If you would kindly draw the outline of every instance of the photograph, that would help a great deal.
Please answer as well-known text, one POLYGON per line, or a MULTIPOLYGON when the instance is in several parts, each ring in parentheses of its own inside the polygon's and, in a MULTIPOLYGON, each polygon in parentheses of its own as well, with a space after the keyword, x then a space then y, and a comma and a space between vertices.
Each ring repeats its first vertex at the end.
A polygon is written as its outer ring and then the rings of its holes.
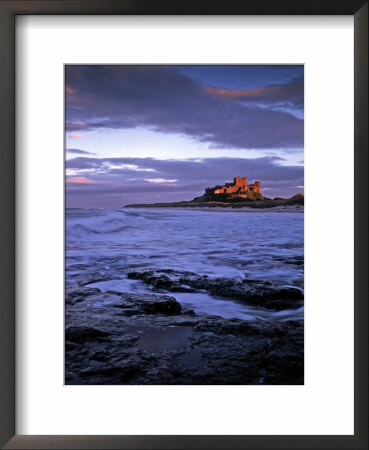
POLYGON ((304 64, 280 64, 272 65, 186 64, 182 65, 68 64, 64 66, 65 230, 64 381, 66 385, 304 385, 304 64))
POLYGON ((158 0, 154 2, 108 1, 0 0, 0 122, 2 199, 1 242, 2 251, 0 369, 0 449, 92 448, 195 449, 368 449, 368 4, 368 0, 272 1, 199 2, 158 0), (344 174, 344 188, 337 191, 337 174, 344 174))

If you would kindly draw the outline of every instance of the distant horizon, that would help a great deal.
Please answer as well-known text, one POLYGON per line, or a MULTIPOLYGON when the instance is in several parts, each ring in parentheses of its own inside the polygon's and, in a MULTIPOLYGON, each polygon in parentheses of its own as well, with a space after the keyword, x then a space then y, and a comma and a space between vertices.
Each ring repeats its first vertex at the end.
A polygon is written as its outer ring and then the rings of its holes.
POLYGON ((251 183, 260 179, 262 195, 269 198, 281 197, 289 198, 304 191, 304 70, 302 65, 258 65, 254 66, 210 65, 163 66, 107 65, 67 65, 65 71, 66 113, 65 136, 66 156, 66 208, 117 208, 134 203, 151 203, 187 201, 203 194, 205 188, 232 181, 235 176, 246 176, 251 183))
MULTIPOLYGON (((123 208, 134 202, 130 202, 119 206, 111 207, 107 206, 103 207, 104 206, 96 207, 92 207, 72 206, 66 206, 66 209, 108 209, 123 208)), ((288 197, 279 197, 281 196, 268 197, 267 195, 263 195, 263 197, 272 199, 277 198, 283 198, 287 199, 291 198, 295 196, 301 195, 305 196, 303 192, 297 192, 288 197)), ((159 202, 138 202, 137 204, 143 203, 141 204, 160 203, 172 203, 164 200, 163 198, 163 201, 159 202)), ((173 202, 184 202, 193 200, 196 196, 192 198, 176 200, 173 202)), ((204 190, 206 189, 205 187, 204 190)))

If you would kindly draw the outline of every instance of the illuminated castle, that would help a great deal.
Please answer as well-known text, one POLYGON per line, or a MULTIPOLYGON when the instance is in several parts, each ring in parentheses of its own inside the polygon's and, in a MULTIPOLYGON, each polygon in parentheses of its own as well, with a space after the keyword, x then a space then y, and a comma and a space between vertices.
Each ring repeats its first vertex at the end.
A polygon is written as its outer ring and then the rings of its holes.
POLYGON ((247 198, 249 193, 254 192, 252 193, 261 194, 260 187, 260 181, 257 181, 253 184, 247 184, 247 177, 235 177, 233 183, 226 183, 222 186, 216 186, 212 188, 207 188, 205 191, 205 195, 214 198, 218 197, 239 198, 247 198))

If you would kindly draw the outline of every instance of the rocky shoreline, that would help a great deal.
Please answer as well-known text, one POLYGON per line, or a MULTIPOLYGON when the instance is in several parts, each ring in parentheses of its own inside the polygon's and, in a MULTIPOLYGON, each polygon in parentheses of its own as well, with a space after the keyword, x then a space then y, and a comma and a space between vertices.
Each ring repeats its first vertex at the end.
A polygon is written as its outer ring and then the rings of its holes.
POLYGON ((247 199, 239 200, 235 199, 224 202, 205 199, 204 196, 196 198, 191 201, 183 201, 167 203, 137 204, 131 204, 125 205, 125 208, 200 208, 237 209, 266 210, 274 211, 273 210, 283 211, 294 210, 303 211, 304 205, 304 197, 301 193, 288 199, 282 198, 276 198, 272 199, 266 198, 262 200, 255 200, 247 199))
POLYGON ((295 385, 304 383, 304 329, 302 320, 270 321, 257 320, 225 319, 218 316, 197 315, 190 309, 184 307, 175 299, 175 292, 183 292, 183 288, 196 292, 203 290, 276 310, 302 305, 303 294, 299 289, 279 287, 266 282, 251 280, 244 283, 235 280, 203 277, 190 272, 178 272, 170 270, 134 270, 127 275, 132 279, 139 279, 156 289, 155 294, 135 294, 101 290, 85 285, 97 280, 76 277, 67 283, 65 315, 66 384, 170 384, 241 384, 295 385))
MULTIPOLYGON (((168 269, 160 270, 140 270, 130 271, 128 274, 128 279, 141 280, 146 284, 156 289, 171 292, 187 292, 194 293, 207 292, 214 296, 238 300, 254 306, 261 306, 268 309, 279 311, 285 309, 292 309, 302 307, 304 295, 301 289, 293 287, 287 287, 266 281, 246 279, 241 281, 230 278, 219 277, 211 278, 206 275, 201 276, 191 272, 185 272, 168 269)), ((298 260, 293 263, 301 262, 298 260)))

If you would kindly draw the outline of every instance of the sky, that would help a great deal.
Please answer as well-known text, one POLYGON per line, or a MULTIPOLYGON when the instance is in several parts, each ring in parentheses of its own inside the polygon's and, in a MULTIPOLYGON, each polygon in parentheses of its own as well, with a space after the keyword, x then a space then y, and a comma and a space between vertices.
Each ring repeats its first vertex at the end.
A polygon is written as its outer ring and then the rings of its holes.
POLYGON ((116 208, 131 203, 167 202, 189 200, 202 195, 206 188, 232 181, 235 176, 246 176, 250 184, 259 179, 264 197, 290 197, 304 191, 304 69, 301 65, 67 65, 65 70, 66 207, 89 208, 116 208))

